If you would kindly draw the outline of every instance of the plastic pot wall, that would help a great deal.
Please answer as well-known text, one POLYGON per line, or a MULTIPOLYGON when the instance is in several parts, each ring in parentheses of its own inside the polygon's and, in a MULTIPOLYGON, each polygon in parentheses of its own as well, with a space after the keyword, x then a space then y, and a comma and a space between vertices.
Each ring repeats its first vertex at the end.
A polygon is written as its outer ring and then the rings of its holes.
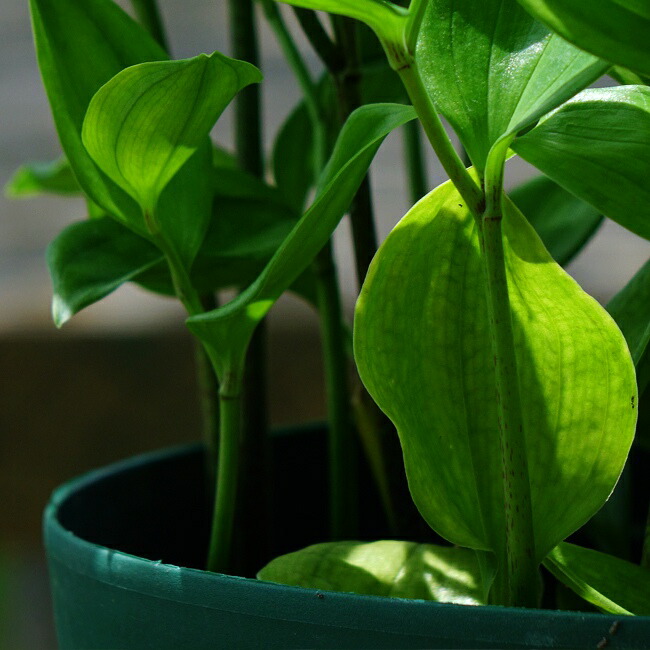
MULTIPOLYGON (((203 458, 199 448, 183 448, 150 454, 114 465, 69 482, 56 490, 45 512, 44 527, 58 638, 61 650, 101 648, 142 649, 349 648, 640 648, 650 646, 650 618, 489 607, 472 607, 317 591, 210 573, 189 567, 202 565, 206 532, 205 502, 202 481, 203 458)), ((321 523, 327 516, 313 505, 322 501, 322 472, 314 464, 323 454, 321 432, 311 431, 285 437, 275 446, 275 464, 278 469, 276 512, 270 530, 276 554, 324 539, 321 523), (299 482, 282 484, 280 478, 297 473, 299 482)))

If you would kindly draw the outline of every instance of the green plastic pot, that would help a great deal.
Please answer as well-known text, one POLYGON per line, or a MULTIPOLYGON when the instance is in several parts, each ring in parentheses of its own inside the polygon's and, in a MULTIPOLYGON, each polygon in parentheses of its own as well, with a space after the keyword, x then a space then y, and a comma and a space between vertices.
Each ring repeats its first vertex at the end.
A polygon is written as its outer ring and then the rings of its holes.
MULTIPOLYGON (((207 521, 202 477, 203 457, 199 447, 184 447, 140 456, 91 473, 67 483, 55 491, 43 517, 58 639, 62 650, 102 648, 174 650, 276 648, 642 648, 650 646, 650 617, 624 618, 598 614, 437 604, 428 602, 315 591, 197 570, 204 558, 207 521)), ((314 502, 324 502, 323 473, 317 460, 324 455, 323 431, 312 430, 278 438, 274 453, 277 476, 273 523, 269 530, 275 554, 322 540, 324 513, 314 508, 314 502), (297 473, 297 486, 285 478, 297 473)))

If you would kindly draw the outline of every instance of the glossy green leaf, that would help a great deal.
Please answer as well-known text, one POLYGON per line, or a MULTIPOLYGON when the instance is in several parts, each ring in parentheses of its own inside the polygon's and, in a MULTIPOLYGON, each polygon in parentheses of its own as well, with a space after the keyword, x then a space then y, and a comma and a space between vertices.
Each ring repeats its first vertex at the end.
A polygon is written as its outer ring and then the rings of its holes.
MULTIPOLYGON (((498 558, 503 548, 505 522, 494 369, 479 243, 475 222, 452 184, 446 183, 421 200, 397 225, 376 254, 356 307, 354 340, 356 361, 362 380, 381 409, 395 422, 400 437, 411 493, 418 508, 433 529, 454 544, 496 552, 498 558)), ((505 200, 504 247, 519 376, 530 483, 536 560, 540 562, 555 545, 588 520, 603 505, 620 475, 633 437, 637 415, 632 403, 637 399, 634 369, 625 341, 611 317, 553 261, 536 234, 511 201, 505 200)))
POLYGON ((562 543, 550 552, 544 562, 545 567, 554 574, 556 578, 569 587, 584 599, 605 612, 622 615, 650 615, 650 571, 637 565, 607 554, 568 543, 562 543))
POLYGON ((123 70, 103 86, 91 100, 83 125, 82 136, 84 145, 99 167, 116 183, 134 198, 152 219, 160 194, 173 176, 205 140, 217 119, 236 94, 247 85, 261 81, 261 75, 255 67, 247 63, 231 59, 216 52, 209 56, 200 55, 191 59, 143 63, 123 70))
POLYGON ((517 187, 510 193, 510 197, 539 235, 550 254, 557 263, 564 266, 576 255, 594 234, 602 222, 602 216, 596 209, 572 195, 546 176, 538 176, 517 187))
POLYGON ((643 393, 649 378, 646 369, 650 360, 650 349, 648 345, 650 338, 650 260, 636 274, 628 283, 607 305, 607 309, 617 323, 626 339, 634 362, 637 368, 637 379, 639 386, 639 394, 643 393))
POLYGON ((139 210, 135 202, 99 170, 82 144, 81 131, 84 116, 91 99, 99 88, 125 67, 147 61, 167 59, 167 55, 141 26, 134 21, 111 0, 29 0, 38 62, 58 133, 65 153, 84 192, 107 213, 123 219, 137 217, 139 210))
POLYGON ((52 316, 55 323, 59 328, 76 313, 109 294, 123 284, 162 261, 162 254, 150 243, 108 217, 75 223, 65 228, 47 248, 47 262, 53 286, 52 316))
POLYGON ((620 86, 618 87, 586 90, 548 116, 528 133, 515 141, 511 147, 521 156, 569 191, 592 205, 603 214, 644 238, 650 239, 650 123, 650 88, 643 86, 620 86))
POLYGON ((489 151, 496 142, 520 131, 591 83, 606 71, 606 64, 572 46, 537 22, 513 0, 430 0, 421 30, 416 52, 416 61, 427 89, 436 106, 458 134, 474 165, 482 173, 489 151))
POLYGON ((23 165, 17 170, 5 187, 5 193, 12 198, 33 196, 48 193, 67 195, 79 194, 81 190, 68 162, 65 158, 50 162, 36 162, 23 165))
POLYGON ((518 0, 526 9, 556 32, 579 47, 592 53, 608 61, 630 68, 646 75, 650 74, 650 46, 648 40, 650 29, 650 5, 644 0, 595 0, 589 3, 582 0, 518 0))
POLYGON ((303 272, 326 243, 349 205, 382 141, 392 130, 415 118, 413 107, 391 104, 365 105, 353 112, 342 129, 331 157, 321 177, 314 201, 254 283, 234 300, 223 307, 206 314, 189 318, 187 324, 191 331, 207 344, 213 347, 221 361, 220 374, 233 366, 240 367, 251 336, 259 322, 279 297, 303 272))
POLYGON ((386 0, 278 0, 281 2, 295 6, 309 9, 320 10, 349 17, 359 20, 369 26, 382 41, 402 43, 406 10, 386 0))
POLYGON ((348 592, 388 597, 409 598, 470 605, 485 604, 482 598, 480 572, 475 552, 465 549, 407 542, 383 540, 374 542, 345 541, 317 544, 274 559, 257 574, 259 579, 290 585, 329 591, 348 592))

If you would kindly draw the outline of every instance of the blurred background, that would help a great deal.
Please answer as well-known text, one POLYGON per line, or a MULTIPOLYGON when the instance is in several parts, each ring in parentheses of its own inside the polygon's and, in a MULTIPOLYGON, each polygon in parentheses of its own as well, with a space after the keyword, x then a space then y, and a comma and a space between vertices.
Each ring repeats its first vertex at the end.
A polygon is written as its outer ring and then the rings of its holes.
MULTIPOLYGON (((183 314, 176 304, 129 285, 75 317, 58 332, 50 320, 51 290, 44 259, 45 247, 63 226, 86 216, 82 200, 51 197, 15 200, 0 196, 0 649, 48 650, 55 647, 40 532, 40 515, 52 489, 70 477, 132 454, 201 437, 194 377, 193 344, 183 325, 183 314)), ((0 23, 0 186, 4 186, 23 162, 53 160, 61 154, 34 56, 26 0, 3 0, 0 23)), ((289 296, 281 300, 269 317, 269 359, 271 419, 276 426, 321 418, 325 415, 317 320, 309 307, 289 296)), ((608 221, 569 269, 585 289, 605 303, 649 257, 650 244, 608 221)), ((218 50, 228 53, 230 49, 226 28, 225 0, 159 0, 175 58, 218 50)), ((264 135, 269 146, 279 126, 300 96, 272 37, 262 22, 264 135)), ((404 179, 392 160, 401 153, 400 133, 390 136, 380 151, 371 175, 380 232, 383 237, 408 208, 404 179)), ((349 253, 348 225, 343 222, 335 238, 347 314, 351 314, 357 289, 349 253)), ((511 187, 532 174, 528 165, 516 160, 509 163, 508 182, 511 187)), ((231 141, 229 114, 222 116, 214 135, 226 147, 231 141)), ((429 159, 429 185, 434 188, 443 178, 439 166, 429 159)), ((308 58, 317 69, 314 55, 308 58)))

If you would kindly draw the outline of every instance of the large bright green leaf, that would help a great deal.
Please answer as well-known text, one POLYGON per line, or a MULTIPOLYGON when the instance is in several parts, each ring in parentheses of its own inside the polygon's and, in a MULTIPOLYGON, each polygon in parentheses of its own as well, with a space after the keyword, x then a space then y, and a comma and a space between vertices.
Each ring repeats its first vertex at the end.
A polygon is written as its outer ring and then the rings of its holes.
POLYGON ((259 579, 290 585, 329 591, 349 592, 388 597, 411 598, 469 605, 485 604, 482 595, 479 565, 475 553, 466 549, 439 546, 409 542, 384 540, 373 542, 348 541, 317 544, 274 559, 257 574, 259 579))
POLYGON ((124 218, 137 216, 139 212, 136 203, 100 171, 90 157, 81 141, 81 130, 84 116, 91 99, 99 88, 125 67, 147 61, 166 59, 167 55, 141 26, 135 22, 111 0, 30 0, 33 28, 38 62, 58 133, 65 153, 82 188, 89 197, 111 215, 124 218))
POLYGON ((650 88, 643 86, 621 86, 613 88, 590 89, 583 92, 551 114, 527 134, 514 142, 512 148, 525 159, 569 191, 595 207, 604 214, 640 236, 650 239, 650 107, 650 88))
POLYGON ((619 326, 625 337, 637 370, 637 381, 639 385, 639 394, 641 395, 645 389, 649 379, 648 367, 650 363, 650 348, 648 344, 650 340, 650 261, 648 261, 635 275, 630 281, 607 305, 607 309, 619 326))
POLYGON ((214 348, 221 362, 220 373, 224 373, 227 368, 240 367, 251 336, 259 322, 279 297, 309 265, 328 240, 349 205, 381 143, 392 130, 415 118, 413 107, 391 104, 364 105, 352 113, 342 129, 331 157, 321 176, 314 201, 254 283, 234 300, 223 307, 206 314, 188 318, 188 327, 203 341, 214 348))
POLYGON ((162 254, 151 244, 109 217, 76 222, 63 230, 49 246, 47 252, 47 261, 53 286, 52 316, 55 323, 59 328, 76 313, 106 296, 124 283, 133 279, 162 261, 162 254))
POLYGON ((201 55, 187 60, 151 62, 130 67, 117 74, 96 93, 90 104, 84 121, 82 135, 84 145, 99 167, 116 183, 136 200, 152 219, 161 192, 180 168, 204 141, 223 110, 243 87, 261 80, 261 75, 255 67, 247 63, 231 59, 216 52, 209 56, 201 55))
MULTIPOLYGON (((502 553, 505 535, 504 501, 494 369, 479 243, 475 222, 452 184, 446 183, 421 200, 396 226, 375 257, 357 305, 354 330, 355 355, 361 378, 378 404, 395 423, 400 437, 411 492, 418 508, 431 527, 453 544, 502 553)), ((621 473, 635 430, 637 393, 632 362, 624 338, 609 315, 553 261, 534 231, 509 200, 505 200, 504 245, 528 459, 536 558, 538 562, 565 537, 587 521, 605 502, 621 473)))
POLYGON ((607 65, 572 46, 537 22, 513 0, 430 0, 420 32, 416 53, 416 61, 426 86, 436 106, 457 132, 476 168, 482 173, 490 149, 499 140, 523 129, 588 85, 605 72, 607 65))
POLYGON ((584 0, 518 0, 525 8, 555 31, 574 44, 608 61, 630 68, 646 75, 650 74, 650 48, 648 37, 650 30, 650 4, 645 0, 595 0, 588 2, 584 0))
POLYGON ((578 253, 599 227, 602 221, 602 215, 590 205, 572 195, 546 176, 538 176, 514 189, 510 194, 511 198, 537 232, 554 260, 563 267, 578 253))
POLYGON ((66 195, 80 194, 81 190, 69 164, 65 158, 50 162, 36 162, 23 165, 17 170, 5 187, 5 193, 12 198, 32 196, 47 193, 66 195))
POLYGON ((568 586, 584 599, 606 612, 623 615, 650 615, 650 571, 637 565, 607 554, 568 543, 561 543, 545 559, 544 564, 559 580, 568 586))

